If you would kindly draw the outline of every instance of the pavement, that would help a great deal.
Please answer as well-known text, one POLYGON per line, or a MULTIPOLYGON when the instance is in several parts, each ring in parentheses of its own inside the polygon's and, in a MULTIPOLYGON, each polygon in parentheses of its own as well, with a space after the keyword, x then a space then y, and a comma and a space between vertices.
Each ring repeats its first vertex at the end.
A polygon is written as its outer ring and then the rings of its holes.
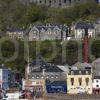
POLYGON ((48 100, 100 100, 100 95, 74 95, 60 94, 48 94, 48 100))

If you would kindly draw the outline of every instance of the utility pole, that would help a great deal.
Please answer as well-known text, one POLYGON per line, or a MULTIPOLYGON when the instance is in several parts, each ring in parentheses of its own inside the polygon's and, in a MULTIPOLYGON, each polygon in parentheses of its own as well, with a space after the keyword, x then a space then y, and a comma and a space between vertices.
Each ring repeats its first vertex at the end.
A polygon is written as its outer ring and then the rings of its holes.
POLYGON ((26 46, 27 44, 27 64, 25 70, 25 76, 27 80, 29 78, 30 68, 30 64, 29 53, 29 49, 28 40, 26 46))

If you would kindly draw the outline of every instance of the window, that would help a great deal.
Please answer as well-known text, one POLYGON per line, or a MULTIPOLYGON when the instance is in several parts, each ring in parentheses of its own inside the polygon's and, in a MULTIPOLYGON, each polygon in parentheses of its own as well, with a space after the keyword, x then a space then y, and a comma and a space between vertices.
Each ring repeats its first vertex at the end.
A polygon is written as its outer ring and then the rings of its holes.
POLYGON ((50 0, 49 3, 50 7, 51 5, 52 1, 50 0))
POLYGON ((49 77, 50 76, 45 77, 48 79, 49 77))
POLYGON ((64 0, 64 2, 65 4, 67 0, 64 0))
POLYGON ((71 71, 71 75, 74 75, 74 71, 71 71))
POLYGON ((74 78, 71 78, 71 84, 73 87, 74 83, 74 78))
POLYGON ((69 0, 69 4, 71 5, 72 1, 73 0, 69 0))
POLYGON ((60 1, 59 4, 60 7, 62 5, 60 1))
POLYGON ((42 79, 44 79, 44 76, 41 76, 42 79))
POLYGON ((88 75, 88 71, 86 71, 87 76, 88 75))
POLYGON ((58 76, 56 74, 55 78, 58 79, 58 76))
POLYGON ((40 4, 43 2, 40 0, 40 4))
POLYGON ((51 80, 52 79, 55 77, 51 76, 51 80))
POLYGON ((56 3, 56 0, 54 0, 54 3, 56 3))
POLYGON ((80 76, 82 73, 80 70, 79 72, 80 76))
POLYGON ((46 0, 45 0, 45 4, 46 4, 46 0))
POLYGON ((89 78, 86 78, 85 80, 86 82, 87 87, 89 83, 89 78))
POLYGON ((82 83, 82 78, 79 78, 79 84, 81 87, 82 83))
POLYGON ((99 85, 96 85, 96 87, 99 87, 99 85))
POLYGON ((34 76, 31 78, 34 79, 36 77, 34 76))
POLYGON ((37 75, 36 78, 39 79, 39 75, 37 75))
POLYGON ((98 83, 98 80, 95 81, 98 83))

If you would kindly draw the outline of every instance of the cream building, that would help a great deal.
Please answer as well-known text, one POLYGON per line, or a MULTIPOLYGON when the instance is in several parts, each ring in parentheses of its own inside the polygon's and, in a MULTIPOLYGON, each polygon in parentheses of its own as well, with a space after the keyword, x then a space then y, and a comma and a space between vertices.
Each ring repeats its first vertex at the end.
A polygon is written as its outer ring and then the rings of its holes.
POLYGON ((91 70, 70 70, 67 77, 67 84, 68 90, 67 88, 68 94, 76 94, 83 93, 92 94, 92 77, 91 70))
POLYGON ((46 90, 45 84, 45 80, 43 79, 23 79, 22 82, 23 83, 22 87, 24 91, 25 89, 28 90, 32 90, 33 92, 33 90, 45 92, 46 90))

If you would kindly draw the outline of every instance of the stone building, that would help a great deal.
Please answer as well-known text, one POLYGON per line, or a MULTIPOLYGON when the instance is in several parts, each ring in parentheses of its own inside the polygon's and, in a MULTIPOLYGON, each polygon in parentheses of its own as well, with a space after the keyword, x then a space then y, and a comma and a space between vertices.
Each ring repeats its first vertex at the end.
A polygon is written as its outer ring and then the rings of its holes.
POLYGON ((94 74, 96 76, 100 76, 100 58, 99 58, 94 61, 92 63, 94 74))
POLYGON ((96 35, 95 27, 93 23, 88 23, 81 21, 79 22, 78 22, 72 25, 71 28, 71 33, 76 40, 83 39, 85 35, 88 35, 89 38, 96 38, 97 34, 96 35))
POLYGON ((48 63, 44 60, 43 61, 43 57, 42 59, 41 56, 35 60, 30 64, 29 69, 29 79, 34 79, 32 80, 37 79, 44 79, 45 77, 45 80, 48 80, 52 82, 55 81, 62 81, 66 80, 66 74, 63 69, 60 68, 54 64, 48 63))
POLYGON ((98 18, 95 23, 95 27, 96 31, 98 37, 100 37, 100 18, 98 18))
MULTIPOLYGON (((90 0, 21 0, 23 1, 27 4, 33 3, 39 5, 45 5, 51 7, 64 7, 62 8, 67 7, 68 7, 73 5, 77 3, 84 3, 88 1, 92 1, 90 0)), ((97 0, 92 0, 95 1, 97 0)))
POLYGON ((42 25, 37 24, 39 25, 33 25, 33 27, 31 27, 28 33, 29 37, 29 41, 39 40, 43 41, 44 40, 66 40, 66 39, 68 35, 68 26, 59 24, 45 24, 47 25, 41 24, 42 25))
POLYGON ((9 28, 11 29, 7 29, 6 32, 6 36, 10 38, 13 38, 16 39, 14 38, 19 39, 23 39, 25 34, 25 31, 27 30, 21 29, 9 28))

